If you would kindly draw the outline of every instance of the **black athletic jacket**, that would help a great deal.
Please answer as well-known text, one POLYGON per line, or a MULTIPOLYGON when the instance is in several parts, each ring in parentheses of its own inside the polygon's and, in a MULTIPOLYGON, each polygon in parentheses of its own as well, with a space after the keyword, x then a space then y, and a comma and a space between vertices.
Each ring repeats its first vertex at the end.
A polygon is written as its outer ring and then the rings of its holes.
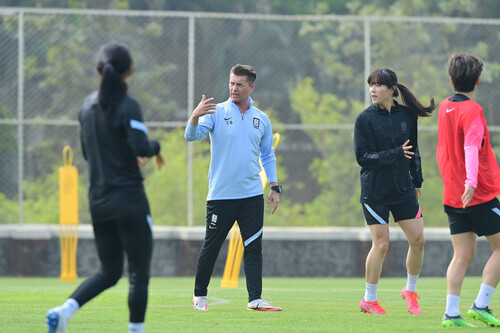
POLYGON ((423 180, 420 157, 417 139, 417 117, 409 108, 396 102, 390 112, 374 104, 370 106, 358 115, 355 123, 354 134, 354 144, 356 159, 361 168, 360 174, 361 182, 361 195, 360 199, 361 203, 382 204, 394 204, 402 202, 404 198, 403 194, 421 187, 423 180), (414 147, 410 150, 415 153, 411 160, 404 157, 402 146, 407 139, 411 139, 409 145, 414 147))
POLYGON ((137 161, 137 156, 150 157, 158 154, 161 146, 155 141, 149 141, 147 135, 148 131, 144 123, 140 106, 133 98, 126 96, 122 99, 114 111, 106 117, 99 106, 97 91, 85 99, 79 114, 79 120, 81 128, 81 144, 84 157, 88 162, 90 178, 89 199, 91 205, 102 203, 110 193, 118 191, 122 188, 142 188, 143 179, 137 161))

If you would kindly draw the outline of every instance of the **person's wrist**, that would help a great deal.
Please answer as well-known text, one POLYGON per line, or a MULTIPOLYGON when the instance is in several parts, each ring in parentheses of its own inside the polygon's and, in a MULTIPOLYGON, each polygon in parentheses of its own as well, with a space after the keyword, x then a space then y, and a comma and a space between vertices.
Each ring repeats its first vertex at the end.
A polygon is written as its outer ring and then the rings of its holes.
POLYGON ((271 183, 270 185, 271 190, 278 192, 276 193, 281 193, 282 191, 282 187, 277 183, 271 183), (271 185, 274 184, 276 185, 271 185))
POLYGON ((191 116, 189 120, 189 122, 191 125, 192 126, 196 126, 198 125, 199 117, 191 116))

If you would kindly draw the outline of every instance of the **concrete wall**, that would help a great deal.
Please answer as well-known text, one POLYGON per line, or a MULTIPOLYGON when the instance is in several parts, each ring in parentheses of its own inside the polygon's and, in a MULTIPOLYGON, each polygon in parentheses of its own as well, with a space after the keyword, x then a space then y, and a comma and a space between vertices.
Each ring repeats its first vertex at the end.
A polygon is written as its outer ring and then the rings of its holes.
MULTIPOLYGON (((263 249, 264 255, 264 276, 319 277, 364 277, 364 262, 371 245, 371 237, 367 228, 340 228, 336 227, 320 228, 294 228, 266 227, 264 231, 263 249)), ((0 276, 28 276, 57 277, 60 273, 60 258, 59 227, 55 225, 0 225, 0 276)), ((204 228, 170 227, 155 227, 154 232, 155 245, 152 266, 152 276, 194 276, 197 256, 204 237, 204 228)), ((448 228, 427 228, 425 232, 426 240, 424 261, 421 276, 445 276, 446 270, 453 253, 448 228)), ((99 264, 93 238, 92 228, 88 225, 80 225, 77 258, 77 274, 81 277, 92 275, 98 268, 99 264)), ((397 227, 391 227, 391 242, 382 273, 383 276, 406 276, 405 262, 408 244, 404 235, 397 227)), ((475 259, 469 268, 468 275, 481 275, 482 269, 491 251, 489 245, 484 238, 479 238, 475 259)), ((228 240, 222 249, 214 271, 214 275, 222 275, 227 254, 228 240)))

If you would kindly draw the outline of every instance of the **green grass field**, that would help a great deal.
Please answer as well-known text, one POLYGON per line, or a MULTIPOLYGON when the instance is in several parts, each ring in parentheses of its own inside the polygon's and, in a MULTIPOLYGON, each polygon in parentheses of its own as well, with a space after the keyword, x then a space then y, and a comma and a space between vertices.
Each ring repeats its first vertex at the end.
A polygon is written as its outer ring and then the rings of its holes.
MULTIPOLYGON (((436 332, 445 330, 440 325, 445 306, 446 282, 444 278, 422 278, 417 283, 423 315, 419 316, 410 315, 407 311, 406 303, 398 296, 406 281, 402 278, 382 278, 379 287, 379 301, 390 315, 376 316, 361 313, 358 306, 364 292, 364 280, 360 278, 265 278, 263 297, 282 307, 283 312, 259 312, 246 310, 247 296, 244 279, 240 279, 240 287, 233 289, 220 289, 220 278, 213 278, 209 290, 209 312, 192 311, 193 278, 152 278, 150 285, 150 295, 146 321, 146 332, 359 332, 436 332)), ((0 278, 0 332, 46 332, 45 315, 48 309, 63 302, 81 281, 64 284, 55 278, 0 278)), ((68 325, 68 332, 106 332, 127 332, 128 314, 127 302, 128 280, 122 279, 119 284, 100 295, 77 312, 68 325)), ((466 277, 461 299, 462 316, 474 300, 480 284, 480 277, 466 277)), ((490 308, 500 315, 498 295, 494 295, 490 308)), ((481 323, 476 322, 479 330, 492 330, 481 323)))

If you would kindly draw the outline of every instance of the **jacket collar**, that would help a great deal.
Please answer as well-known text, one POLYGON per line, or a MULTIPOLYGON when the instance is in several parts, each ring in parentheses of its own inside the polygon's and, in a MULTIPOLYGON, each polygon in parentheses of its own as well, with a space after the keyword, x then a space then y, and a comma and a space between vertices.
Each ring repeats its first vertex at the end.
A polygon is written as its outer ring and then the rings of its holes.
MULTIPOLYGON (((395 111, 399 111, 401 106, 396 100, 393 100, 394 104, 395 105, 391 107, 391 112, 395 111)), ((376 112, 386 112, 388 111, 384 108, 381 108, 379 105, 375 104, 372 105, 375 107, 376 112)))
POLYGON ((471 99, 464 95, 459 93, 456 93, 448 99, 450 100, 448 101, 453 102, 461 102, 466 101, 471 99))
MULTIPOLYGON (((249 109, 251 109, 254 103, 253 99, 250 97, 248 97, 248 102, 250 106, 249 109)), ((236 105, 231 98, 230 96, 228 99, 228 103, 229 102, 233 105, 235 106, 233 107, 237 107, 236 105)))

